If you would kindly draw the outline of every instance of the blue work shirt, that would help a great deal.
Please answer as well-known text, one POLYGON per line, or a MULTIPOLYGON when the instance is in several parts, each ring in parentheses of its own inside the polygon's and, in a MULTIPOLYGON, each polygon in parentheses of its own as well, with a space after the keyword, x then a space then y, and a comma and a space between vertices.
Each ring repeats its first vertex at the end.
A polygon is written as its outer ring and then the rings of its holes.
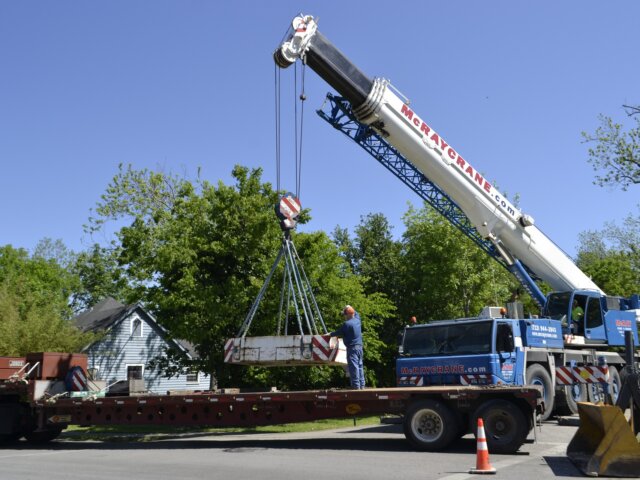
POLYGON ((346 320, 338 330, 330 333, 331 336, 339 336, 343 338, 345 346, 349 348, 357 346, 362 346, 363 344, 361 328, 361 320, 359 315, 356 311, 353 318, 346 320))

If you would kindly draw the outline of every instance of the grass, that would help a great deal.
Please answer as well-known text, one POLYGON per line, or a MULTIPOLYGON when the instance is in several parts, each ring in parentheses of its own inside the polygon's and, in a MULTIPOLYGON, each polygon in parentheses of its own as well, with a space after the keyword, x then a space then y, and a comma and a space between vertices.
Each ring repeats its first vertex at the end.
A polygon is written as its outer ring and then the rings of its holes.
MULTIPOLYGON (((231 428, 197 427, 187 427, 160 425, 156 426, 146 425, 105 425, 84 427, 71 425, 62 433, 61 438, 78 440, 129 441, 149 441, 177 436, 192 434, 229 434, 288 433, 318 431, 351 427, 355 424, 353 417, 343 419, 330 419, 305 422, 253 427, 231 428)), ((357 417, 356 424, 362 426, 379 424, 379 416, 357 417)))

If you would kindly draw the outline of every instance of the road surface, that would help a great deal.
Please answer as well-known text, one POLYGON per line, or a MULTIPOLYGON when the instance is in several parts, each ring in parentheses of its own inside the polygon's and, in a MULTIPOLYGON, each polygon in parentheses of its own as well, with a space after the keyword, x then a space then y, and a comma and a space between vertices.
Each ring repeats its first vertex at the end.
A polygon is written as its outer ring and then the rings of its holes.
MULTIPOLYGON (((280 480, 288 478, 302 478, 306 480, 347 479, 351 480, 404 479, 426 480, 430 479, 461 480, 474 477, 467 470, 475 465, 475 441, 472 436, 464 437, 446 452, 430 453, 413 451, 406 441, 399 425, 377 425, 315 432, 276 434, 186 434, 157 441, 143 442, 131 439, 117 442, 79 441, 72 438, 62 438, 36 449, 23 442, 0 450, 0 479, 15 480, 27 479, 68 480, 78 479, 115 480, 145 479, 162 480, 192 479, 257 480, 280 480)), ((525 480, 578 477, 582 476, 565 457, 566 445, 576 431, 576 426, 561 426, 548 421, 537 433, 537 443, 526 443, 517 455, 490 455, 491 462, 497 470, 496 478, 525 480)))

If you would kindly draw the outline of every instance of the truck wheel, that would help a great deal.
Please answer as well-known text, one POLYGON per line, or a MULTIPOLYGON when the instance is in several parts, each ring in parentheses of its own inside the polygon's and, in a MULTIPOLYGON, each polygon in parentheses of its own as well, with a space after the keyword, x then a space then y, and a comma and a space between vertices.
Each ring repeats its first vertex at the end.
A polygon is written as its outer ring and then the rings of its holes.
MULTIPOLYGON (((521 410, 515 405, 507 400, 497 399, 486 402, 479 407, 474 416, 475 423, 477 426, 477 419, 482 418, 483 420, 488 449, 492 453, 515 453, 522 445, 525 441, 530 429, 530 423, 521 410)), ((473 433, 477 438, 477 430, 473 433)))
POLYGON ((551 416, 554 407, 555 389, 552 383, 550 375, 542 365, 535 363, 526 368, 526 384, 538 385, 543 387, 543 396, 545 407, 545 411, 540 420, 546 420, 551 416))
POLYGON ((58 437, 62 431, 61 427, 42 431, 32 432, 24 435, 26 439, 30 443, 37 444, 41 444, 46 443, 58 437))
POLYGON ((576 383, 572 385, 568 385, 556 390, 555 403, 555 410, 558 415, 576 415, 578 412, 577 402, 586 402, 588 399, 587 389, 585 384, 576 383))
POLYGON ((455 438, 460 428, 458 423, 454 415, 448 407, 439 401, 431 400, 421 400, 410 405, 405 414, 403 424, 405 436, 410 443, 417 449, 426 451, 439 450, 446 448, 455 438))
MULTIPOLYGON (((616 403, 621 387, 621 380, 617 368, 614 366, 609 366, 609 389, 613 404, 616 403)), ((588 396, 590 401, 594 403, 605 402, 605 398, 603 385, 599 383, 594 383, 588 385, 588 396)))
POLYGON ((621 379, 618 371, 615 366, 609 366, 610 387, 610 391, 612 398, 613 404, 615 405, 618 399, 620 393, 621 387, 621 379))
POLYGON ((13 444, 14 443, 18 442, 22 436, 22 434, 18 433, 15 433, 11 434, 4 434, 0 435, 0 446, 13 444))

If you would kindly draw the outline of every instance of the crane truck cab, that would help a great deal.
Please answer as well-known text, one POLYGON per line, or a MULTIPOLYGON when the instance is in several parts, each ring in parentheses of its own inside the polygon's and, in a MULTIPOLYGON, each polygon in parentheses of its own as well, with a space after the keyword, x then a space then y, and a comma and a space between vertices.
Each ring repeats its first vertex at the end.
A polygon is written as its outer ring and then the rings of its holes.
POLYGON ((553 292, 548 295, 543 311, 543 316, 552 319, 560 321, 562 325, 565 343, 577 347, 581 345, 600 347, 604 345, 609 346, 624 346, 625 342, 624 337, 626 331, 632 331, 636 345, 638 341, 637 324, 637 314, 639 306, 638 295, 633 295, 628 298, 602 295, 600 291, 584 290, 553 292))
POLYGON ((400 354, 396 362, 397 386, 413 386, 450 384, 471 385, 498 384, 525 384, 526 374, 526 351, 532 348, 559 349, 563 347, 562 327, 560 321, 548 319, 535 319, 479 318, 441 321, 405 328, 400 354))
MULTIPOLYGON (((631 331, 635 341, 638 337, 636 318, 638 299, 635 295, 629 298, 608 297, 591 290, 577 290, 572 292, 553 292, 548 297, 543 310, 544 318, 502 318, 503 309, 488 308, 485 315, 470 319, 437 321, 405 328, 396 365, 397 386, 456 385, 519 385, 534 384, 542 387, 546 411, 542 419, 550 417, 555 404, 563 414, 577 413, 577 403, 591 398, 595 401, 599 400, 597 388, 589 383, 567 383, 557 376, 557 369, 608 364, 608 377, 615 398, 620 386, 619 371, 625 363, 620 354, 608 347, 624 346, 625 331, 631 331)), ((592 379, 595 386, 597 379, 592 379)))

